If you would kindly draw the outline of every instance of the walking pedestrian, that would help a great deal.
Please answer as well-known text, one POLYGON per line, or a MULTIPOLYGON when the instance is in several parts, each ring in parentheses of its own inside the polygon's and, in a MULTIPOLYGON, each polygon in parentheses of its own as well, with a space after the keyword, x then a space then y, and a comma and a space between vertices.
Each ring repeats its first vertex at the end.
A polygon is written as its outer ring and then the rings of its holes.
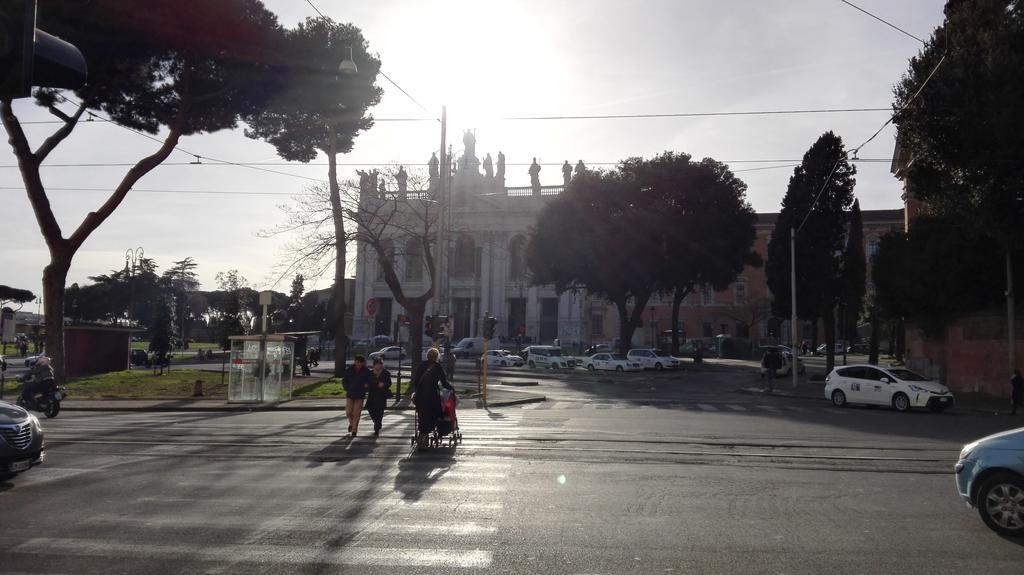
POLYGON ((379 355, 373 358, 372 373, 372 379, 367 398, 367 408, 374 425, 374 435, 379 437, 382 426, 382 421, 387 401, 392 395, 391 387, 392 383, 390 372, 384 366, 383 360, 379 355))
POLYGON ((1019 369, 1014 369, 1014 373, 1011 379, 1012 390, 1011 395, 1012 409, 1011 414, 1015 415, 1018 406, 1024 407, 1024 380, 1019 369))
POLYGON ((343 386, 346 392, 346 415, 349 423, 348 431, 353 437, 357 436, 359 422, 364 402, 371 383, 371 375, 365 364, 365 357, 361 355, 356 355, 353 364, 347 367, 342 380, 343 386))
POLYGON ((439 385, 447 389, 452 389, 446 376, 445 371, 438 361, 441 353, 435 348, 430 348, 427 353, 427 361, 421 362, 415 371, 413 376, 414 388, 412 399, 418 417, 418 442, 421 447, 426 445, 428 436, 434 429, 442 414, 442 410, 439 385))

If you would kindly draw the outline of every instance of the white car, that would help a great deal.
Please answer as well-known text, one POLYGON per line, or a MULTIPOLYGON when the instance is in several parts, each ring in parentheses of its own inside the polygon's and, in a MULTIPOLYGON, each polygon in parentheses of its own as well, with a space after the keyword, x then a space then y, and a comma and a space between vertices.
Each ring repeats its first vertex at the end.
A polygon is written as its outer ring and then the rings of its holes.
POLYGON ((669 356, 659 354, 658 350, 650 349, 630 349, 627 353, 626 359, 630 361, 639 363, 643 369, 653 369, 657 370, 668 369, 678 369, 680 365, 679 360, 669 356))
POLYGON ((898 411, 905 412, 915 407, 926 407, 935 412, 940 412, 953 406, 955 402, 953 395, 947 387, 908 369, 893 367, 886 368, 865 364, 839 367, 835 369, 826 377, 825 395, 836 407, 843 407, 849 403, 891 406, 898 411))
POLYGON ((485 355, 488 367, 507 367, 509 366, 520 367, 524 365, 524 359, 517 355, 512 354, 506 350, 489 350, 485 355))
POLYGON ((566 357, 562 356, 561 348, 552 346, 536 346, 528 346, 527 363, 530 368, 571 369, 575 368, 575 361, 566 357))
POLYGON ((621 372, 626 371, 642 371, 641 363, 635 361, 629 360, 620 355, 608 353, 598 353, 583 359, 583 364, 589 371, 602 370, 617 371, 621 372))
POLYGON ((375 358, 380 357, 384 360, 392 360, 405 359, 407 356, 406 352, 399 346, 388 346, 378 351, 370 353, 367 358, 369 362, 372 362, 375 358))

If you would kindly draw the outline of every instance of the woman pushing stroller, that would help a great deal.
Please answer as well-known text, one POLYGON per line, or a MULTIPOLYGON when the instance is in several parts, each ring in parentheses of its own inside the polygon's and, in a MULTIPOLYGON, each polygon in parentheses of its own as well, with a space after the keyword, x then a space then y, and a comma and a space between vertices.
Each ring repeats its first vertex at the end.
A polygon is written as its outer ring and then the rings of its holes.
POLYGON ((438 363, 439 351, 435 348, 430 348, 427 353, 427 361, 420 363, 413 375, 414 389, 412 397, 416 412, 418 427, 417 432, 419 445, 424 446, 443 414, 440 388, 454 390, 448 381, 444 368, 438 363))

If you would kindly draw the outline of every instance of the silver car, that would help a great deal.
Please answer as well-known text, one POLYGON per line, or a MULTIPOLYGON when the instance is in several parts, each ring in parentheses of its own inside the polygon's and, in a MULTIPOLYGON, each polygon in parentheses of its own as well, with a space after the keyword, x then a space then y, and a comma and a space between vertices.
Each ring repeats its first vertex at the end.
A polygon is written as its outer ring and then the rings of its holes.
POLYGON ((23 408, 7 402, 0 401, 0 479, 25 471, 43 462, 44 457, 44 434, 38 419, 23 408))

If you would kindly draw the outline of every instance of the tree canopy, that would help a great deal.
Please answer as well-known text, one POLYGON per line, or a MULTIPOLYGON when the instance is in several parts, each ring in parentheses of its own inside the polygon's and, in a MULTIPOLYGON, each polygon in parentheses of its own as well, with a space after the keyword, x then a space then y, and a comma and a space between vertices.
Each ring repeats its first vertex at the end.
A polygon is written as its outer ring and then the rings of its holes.
POLYGON ((804 154, 801 165, 794 169, 768 246, 767 281, 773 295, 772 308, 774 315, 787 318, 791 313, 791 276, 790 237, 791 229, 798 229, 796 243, 797 316, 804 320, 823 319, 828 350, 828 368, 834 363, 835 309, 843 292, 842 254, 845 244, 849 211, 854 201, 855 169, 847 160, 842 139, 828 130, 804 154))
POLYGON ((31 291, 12 287, 4 285, 0 285, 0 306, 10 303, 25 303, 34 300, 36 296, 31 291))

